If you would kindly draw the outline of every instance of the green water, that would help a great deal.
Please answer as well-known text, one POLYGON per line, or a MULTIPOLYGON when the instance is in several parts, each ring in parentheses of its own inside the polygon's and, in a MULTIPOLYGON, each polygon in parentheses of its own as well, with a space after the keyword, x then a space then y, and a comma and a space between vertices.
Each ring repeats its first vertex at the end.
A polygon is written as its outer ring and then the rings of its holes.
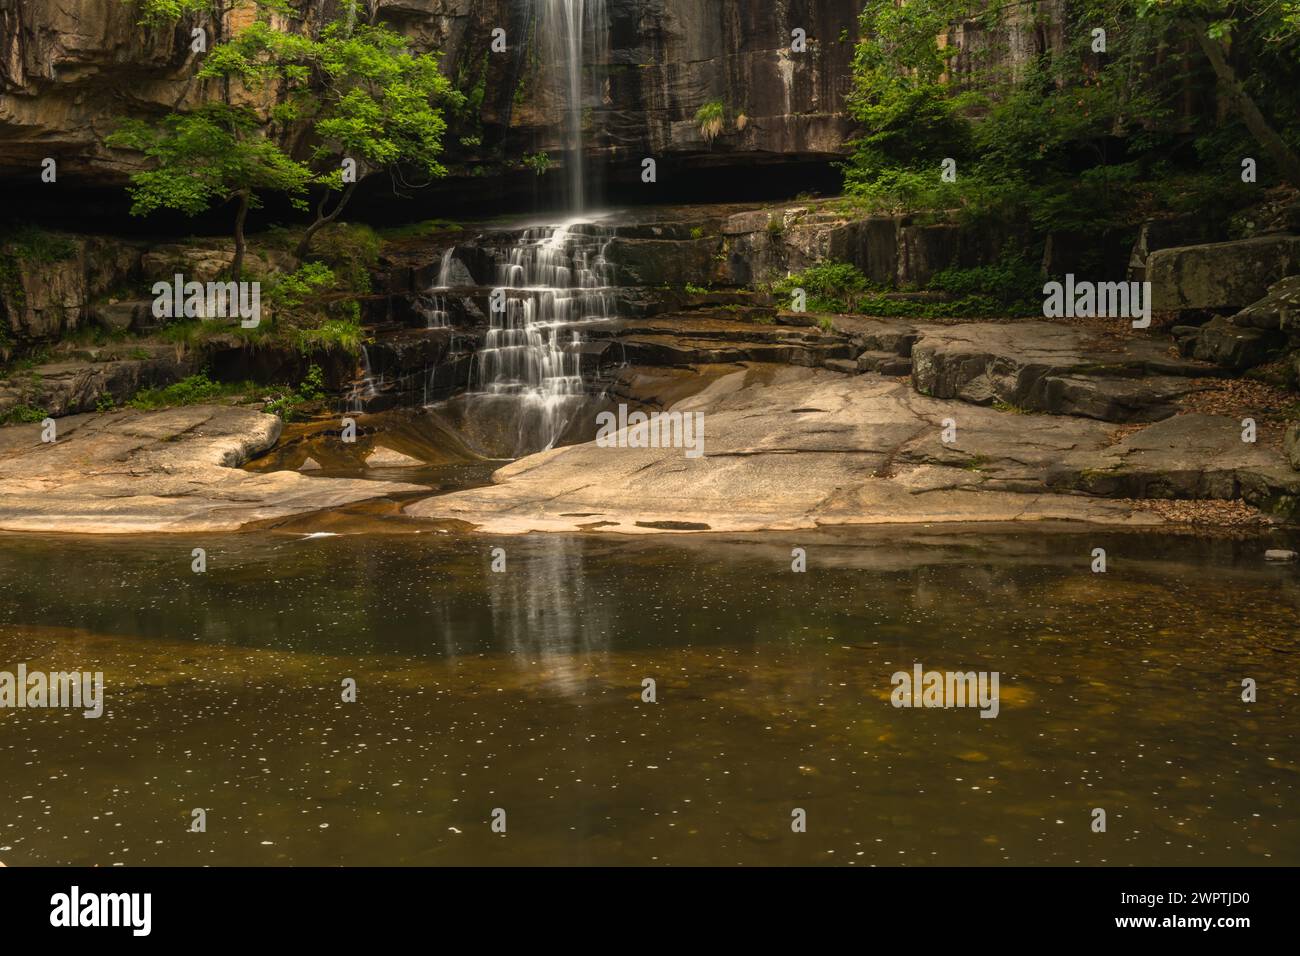
POLYGON ((878 535, 774 534, 749 538, 475 537, 436 533, 308 538, 287 534, 118 539, 0 537, 0 670, 103 670, 107 708, 98 721, 69 710, 0 710, 0 860, 8 864, 384 864, 1300 864, 1296 567, 1264 564, 1262 542, 1093 533, 928 533, 893 530, 878 535), (919 660, 928 669, 999 671, 1002 709, 995 720, 970 709, 894 709, 889 676, 919 660), (1108 573, 1089 572, 1093 547, 1108 549, 1108 573), (791 547, 808 548, 808 572, 791 572, 791 547), (208 548, 207 573, 190 571, 192 547, 208 548), (192 808, 207 810, 207 832, 189 833, 192 808), (1258 681, 1258 702, 1240 701, 1244 677, 1258 681), (807 832, 791 832, 792 809, 807 811, 807 832), (491 572, 492 547, 506 549, 506 571, 491 572), (641 701, 643 678, 656 680, 657 702, 641 701), (356 703, 341 701, 344 678, 357 681, 356 703), (1096 807, 1107 810, 1106 833, 1090 829, 1096 807), (495 808, 506 810, 506 833, 490 829, 495 808))

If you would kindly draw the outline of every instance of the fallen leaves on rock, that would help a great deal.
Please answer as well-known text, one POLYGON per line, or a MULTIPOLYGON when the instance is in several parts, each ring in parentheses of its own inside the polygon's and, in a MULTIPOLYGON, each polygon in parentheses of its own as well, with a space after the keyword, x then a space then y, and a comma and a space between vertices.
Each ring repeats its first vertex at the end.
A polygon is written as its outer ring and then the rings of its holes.
POLYGON ((1152 512, 1173 523, 1220 528, 1254 528, 1272 524, 1271 519, 1258 509, 1241 500, 1180 500, 1158 499, 1127 499, 1126 503, 1137 509, 1152 512))

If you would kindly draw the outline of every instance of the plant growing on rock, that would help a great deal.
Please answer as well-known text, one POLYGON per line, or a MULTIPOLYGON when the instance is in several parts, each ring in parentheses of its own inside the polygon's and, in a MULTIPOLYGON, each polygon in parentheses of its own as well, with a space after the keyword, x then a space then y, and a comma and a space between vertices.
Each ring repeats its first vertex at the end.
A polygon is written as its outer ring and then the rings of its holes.
POLYGON ((722 133, 725 123, 725 105, 720 101, 715 100, 706 103, 697 110, 694 117, 694 121, 705 141, 711 145, 716 138, 722 133))
POLYGON ((550 166, 550 159, 548 154, 544 151, 540 151, 534 154, 526 154, 520 159, 524 166, 533 170, 539 176, 547 172, 550 166))

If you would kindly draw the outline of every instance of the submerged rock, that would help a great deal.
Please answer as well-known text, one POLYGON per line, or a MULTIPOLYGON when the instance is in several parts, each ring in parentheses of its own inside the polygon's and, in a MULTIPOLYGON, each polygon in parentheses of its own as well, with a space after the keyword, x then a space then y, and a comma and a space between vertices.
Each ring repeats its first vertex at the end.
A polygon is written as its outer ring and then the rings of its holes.
POLYGON ((365 459, 366 466, 371 468, 382 467, 422 467, 425 463, 413 457, 383 446, 377 446, 365 459))

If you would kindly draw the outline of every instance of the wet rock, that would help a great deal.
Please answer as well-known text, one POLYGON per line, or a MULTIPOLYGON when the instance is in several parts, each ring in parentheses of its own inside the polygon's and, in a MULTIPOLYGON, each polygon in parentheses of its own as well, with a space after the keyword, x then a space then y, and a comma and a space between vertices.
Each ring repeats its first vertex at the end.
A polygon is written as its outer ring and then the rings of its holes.
POLYGON ((123 404, 142 389, 169 385, 191 373, 193 367, 187 360, 178 360, 172 349, 156 349, 149 358, 96 361, 68 360, 45 363, 27 372, 14 375, 0 383, 0 416, 20 405, 39 410, 52 417, 57 417, 95 410, 104 402, 114 405, 123 404))
POLYGON ((418 459, 384 446, 377 446, 366 456, 365 461, 366 466, 371 468, 390 467, 421 467, 425 464, 418 459))
POLYGON ((299 471, 314 471, 321 470, 321 464, 311 457, 308 457, 298 468, 299 471))
POLYGON ((1148 219, 1141 224, 1130 255, 1127 278, 1131 281, 1141 281, 1147 277, 1147 260, 1151 254, 1162 249, 1212 242, 1216 237, 1212 232, 1212 227, 1205 217, 1193 215, 1181 215, 1157 219, 1148 219))
POLYGON ((892 352, 876 351, 865 351, 858 356, 856 362, 857 371, 871 371, 888 376, 909 376, 912 372, 913 364, 910 358, 904 358, 892 352))
POLYGON ((1283 450, 1288 461, 1294 469, 1300 470, 1300 422, 1292 422, 1286 427, 1283 438, 1283 450))
POLYGON ((1268 510, 1300 492, 1300 478, 1279 451, 1261 444, 1241 442, 1240 421, 1224 416, 1190 414, 1176 416, 1152 425, 1099 452, 1082 452, 1066 456, 1062 468, 1072 474, 1069 485, 1093 493, 1116 497, 1243 500, 1268 510))
POLYGON ((680 286, 688 284, 705 285, 713 280, 716 266, 715 259, 720 247, 717 239, 706 239, 681 241, 614 238, 605 249, 605 256, 615 264, 617 279, 620 284, 655 286, 663 285, 680 286))
POLYGON ((156 322, 152 314, 152 300, 130 300, 124 301, 99 303, 91 307, 91 318, 106 329, 119 332, 130 330, 140 331, 151 328, 156 322))
POLYGON ((859 374, 860 371, 864 371, 856 361, 845 359, 827 359, 824 364, 823 367, 831 371, 838 372, 845 374, 859 374))

